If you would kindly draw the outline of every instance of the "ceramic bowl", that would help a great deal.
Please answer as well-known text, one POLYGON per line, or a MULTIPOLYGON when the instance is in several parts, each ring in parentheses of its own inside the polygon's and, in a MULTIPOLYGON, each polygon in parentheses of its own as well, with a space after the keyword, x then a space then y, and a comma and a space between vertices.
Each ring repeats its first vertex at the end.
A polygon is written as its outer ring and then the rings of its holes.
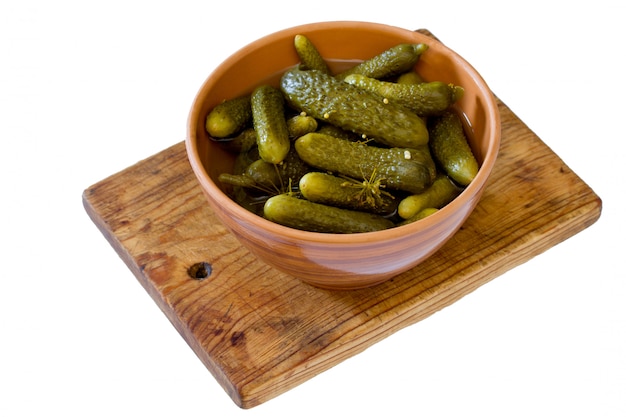
POLYGON ((479 73, 459 55, 431 37, 414 31, 377 23, 342 21, 315 23, 289 28, 258 39, 231 55, 212 72, 201 87, 192 105, 188 120, 186 145, 189 161, 208 203, 217 216, 242 244, 261 260, 275 268, 307 283, 321 288, 342 290, 368 287, 379 284, 414 267, 437 251, 461 226, 478 203, 495 162, 500 142, 500 118, 495 98, 479 73), (261 83, 274 83, 277 87, 280 74, 299 62, 293 46, 295 34, 304 34, 313 42, 324 57, 334 65, 367 59, 399 43, 426 43, 430 47, 421 57, 416 67, 419 73, 428 80, 439 80, 462 86, 465 90, 464 96, 457 104, 471 125, 470 143, 481 166, 473 182, 453 201, 434 214, 414 223, 376 232, 345 234, 333 234, 302 231, 276 224, 248 211, 229 198, 217 179, 221 172, 232 172, 234 157, 208 138, 204 125, 206 115, 220 101, 245 94, 261 83))

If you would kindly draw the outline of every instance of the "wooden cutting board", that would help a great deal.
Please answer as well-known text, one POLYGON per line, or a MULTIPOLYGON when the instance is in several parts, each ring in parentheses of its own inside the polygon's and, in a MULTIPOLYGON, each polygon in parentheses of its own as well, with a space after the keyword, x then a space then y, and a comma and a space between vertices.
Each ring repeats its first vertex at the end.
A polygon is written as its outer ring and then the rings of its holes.
POLYGON ((601 199, 505 105, 498 100, 502 121, 502 143, 497 163, 480 203, 458 233, 439 251, 416 268, 373 288, 350 291, 333 291, 318 289, 268 267, 240 245, 217 219, 205 200, 188 163, 183 141, 95 184, 84 191, 83 202, 88 214, 146 290, 237 405, 243 408, 251 408, 281 394, 398 331, 431 315, 510 269, 530 259, 593 224, 601 216, 601 199))

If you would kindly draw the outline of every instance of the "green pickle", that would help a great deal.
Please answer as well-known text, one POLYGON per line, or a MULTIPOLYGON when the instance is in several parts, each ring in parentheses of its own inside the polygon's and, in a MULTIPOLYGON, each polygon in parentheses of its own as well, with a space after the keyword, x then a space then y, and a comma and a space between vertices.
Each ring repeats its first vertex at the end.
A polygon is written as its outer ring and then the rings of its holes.
POLYGON ((454 199, 460 193, 461 188, 454 184, 445 174, 441 174, 433 181, 432 185, 421 193, 417 194, 413 194, 402 199, 399 204, 398 209, 398 215, 404 219, 410 219, 426 208, 435 208, 440 209, 454 199))
POLYGON ((240 174, 220 173, 218 179, 221 183, 228 184, 236 187, 253 188, 257 186, 255 179, 248 176, 244 174, 240 174))
POLYGON ((215 106, 209 113, 206 118, 205 125, 207 132, 211 137, 218 138, 225 138, 236 134, 245 128, 251 119, 252 115, 251 104, 251 100, 250 96, 243 96, 237 98, 226 100, 215 106))
POLYGON ((278 170, 277 165, 269 163, 261 159, 259 159, 249 165, 244 172, 244 175, 248 178, 252 179, 256 187, 260 187, 269 190, 277 190, 277 192, 283 188, 283 183, 282 178, 278 170))
POLYGON ((373 57, 364 61, 361 63, 338 74, 335 77, 340 80, 351 74, 361 74, 373 78, 381 79, 399 75, 413 68, 418 61, 420 57, 429 47, 425 44, 421 43, 417 44, 402 43, 392 47, 373 57))
POLYGON ((340 234, 369 232, 387 229, 394 227, 394 223, 387 218, 374 214, 330 206, 313 202, 286 194, 282 194, 269 198, 264 205, 263 212, 266 219, 282 225, 302 230, 325 233, 336 233, 340 234))
POLYGON ((345 78, 345 82, 379 95, 386 99, 408 107, 420 116, 431 116, 440 114, 462 97, 464 90, 460 87, 438 81, 418 83, 419 84, 399 83, 379 80, 358 74, 354 74, 345 78))
POLYGON ((296 138, 304 135, 304 134, 316 131, 318 127, 318 123, 316 119, 312 117, 307 115, 303 111, 303 113, 293 116, 287 119, 287 126, 290 139, 291 138, 296 138))
POLYGON ((257 135, 257 142, 260 158, 269 163, 277 164, 283 161, 290 149, 290 141, 288 129, 285 117, 284 98, 279 90, 269 85, 261 85, 253 91, 251 99, 252 115, 253 125, 257 135))
POLYGON ((439 209, 431 207, 429 207, 421 210, 413 216, 409 218, 404 220, 397 225, 400 226, 412 223, 427 217, 439 211, 439 209))
POLYGON ((443 115, 429 119, 429 128, 431 139, 429 144, 433 157, 441 166, 448 176, 461 186, 465 186, 469 185, 476 175, 479 168, 477 161, 468 142, 461 119, 453 110, 448 110, 443 115))
POLYGON ((294 46, 301 62, 301 68, 307 70, 318 70, 327 74, 330 74, 331 72, 326 62, 319 52, 316 47, 306 35, 299 34, 294 37, 294 46))
POLYGON ((406 107, 392 103, 385 103, 380 96, 374 94, 318 71, 311 70, 307 71, 293 69, 286 72, 281 78, 280 87, 286 98, 289 105, 315 118, 375 140, 387 146, 413 148, 428 143, 428 131, 424 120, 406 107))
POLYGON ((298 185, 301 177, 310 171, 310 167, 301 160, 294 149, 292 148, 281 164, 272 164, 260 159, 252 163, 245 169, 244 174, 253 179, 257 184, 270 190, 275 190, 274 194, 289 191, 298 185))
POLYGON ((323 172, 310 172, 301 177, 299 184, 299 190, 305 199, 318 203, 361 211, 365 211, 383 215, 390 215, 396 211, 398 203, 393 195, 385 191, 379 181, 359 181, 349 178, 343 178, 323 172))
POLYGON ((413 71, 407 71, 397 77, 396 82, 400 84, 419 84, 425 82, 425 81, 417 72, 413 71))
POLYGON ((332 172, 359 180, 380 178, 388 188, 413 193, 419 193, 428 187, 434 178, 436 168, 432 159, 426 158, 420 150, 405 148, 381 148, 372 146, 359 142, 354 142, 319 133, 310 133, 297 139, 294 144, 297 153, 304 162, 318 169, 332 172))

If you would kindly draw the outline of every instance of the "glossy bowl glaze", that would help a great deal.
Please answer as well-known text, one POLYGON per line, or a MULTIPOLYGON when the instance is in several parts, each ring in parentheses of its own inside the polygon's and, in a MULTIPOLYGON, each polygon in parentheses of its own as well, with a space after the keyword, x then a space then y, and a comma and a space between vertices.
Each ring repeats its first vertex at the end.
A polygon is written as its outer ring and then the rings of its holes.
POLYGON ((186 147, 190 163, 209 205, 227 228, 258 258, 277 269, 312 285, 330 289, 355 289, 376 285, 412 268, 437 251, 461 226, 478 203, 495 162, 500 142, 500 119, 495 98, 482 78, 472 66, 457 54, 429 36, 409 30, 376 23, 342 21, 314 23, 282 30, 257 40, 231 55, 210 74, 198 92, 189 114, 186 147), (443 81, 462 86, 465 90, 464 96, 457 104, 469 122, 471 146, 481 166, 473 182, 453 201, 433 215, 414 223, 382 231, 352 234, 332 234, 309 232, 278 225, 248 211, 229 198, 216 179, 221 172, 232 172, 234 157, 209 139, 204 127, 206 115, 219 102, 251 92, 256 85, 269 82, 277 86, 281 73, 300 62, 292 46, 295 34, 303 34, 310 38, 324 57, 335 67, 367 59, 398 43, 426 43, 430 47, 421 57, 415 69, 426 79, 443 81))

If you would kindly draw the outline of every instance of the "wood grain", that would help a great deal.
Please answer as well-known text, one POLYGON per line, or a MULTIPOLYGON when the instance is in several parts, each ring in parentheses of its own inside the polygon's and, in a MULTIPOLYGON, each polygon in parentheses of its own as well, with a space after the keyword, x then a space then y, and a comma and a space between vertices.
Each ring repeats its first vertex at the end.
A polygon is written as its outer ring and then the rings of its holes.
POLYGON ((243 408, 250 408, 275 397, 400 330, 429 316, 498 276, 593 224, 601 214, 601 199, 502 102, 498 101, 502 119, 502 145, 498 161, 479 205, 458 233, 438 252, 418 267, 376 287, 352 291, 331 291, 314 288, 269 267, 256 259, 220 224, 206 203, 187 161, 184 143, 179 143, 86 189, 82 197, 86 211, 139 281, 236 404, 243 408), (212 273, 204 280, 192 279, 187 270, 199 261, 212 265, 212 273))

